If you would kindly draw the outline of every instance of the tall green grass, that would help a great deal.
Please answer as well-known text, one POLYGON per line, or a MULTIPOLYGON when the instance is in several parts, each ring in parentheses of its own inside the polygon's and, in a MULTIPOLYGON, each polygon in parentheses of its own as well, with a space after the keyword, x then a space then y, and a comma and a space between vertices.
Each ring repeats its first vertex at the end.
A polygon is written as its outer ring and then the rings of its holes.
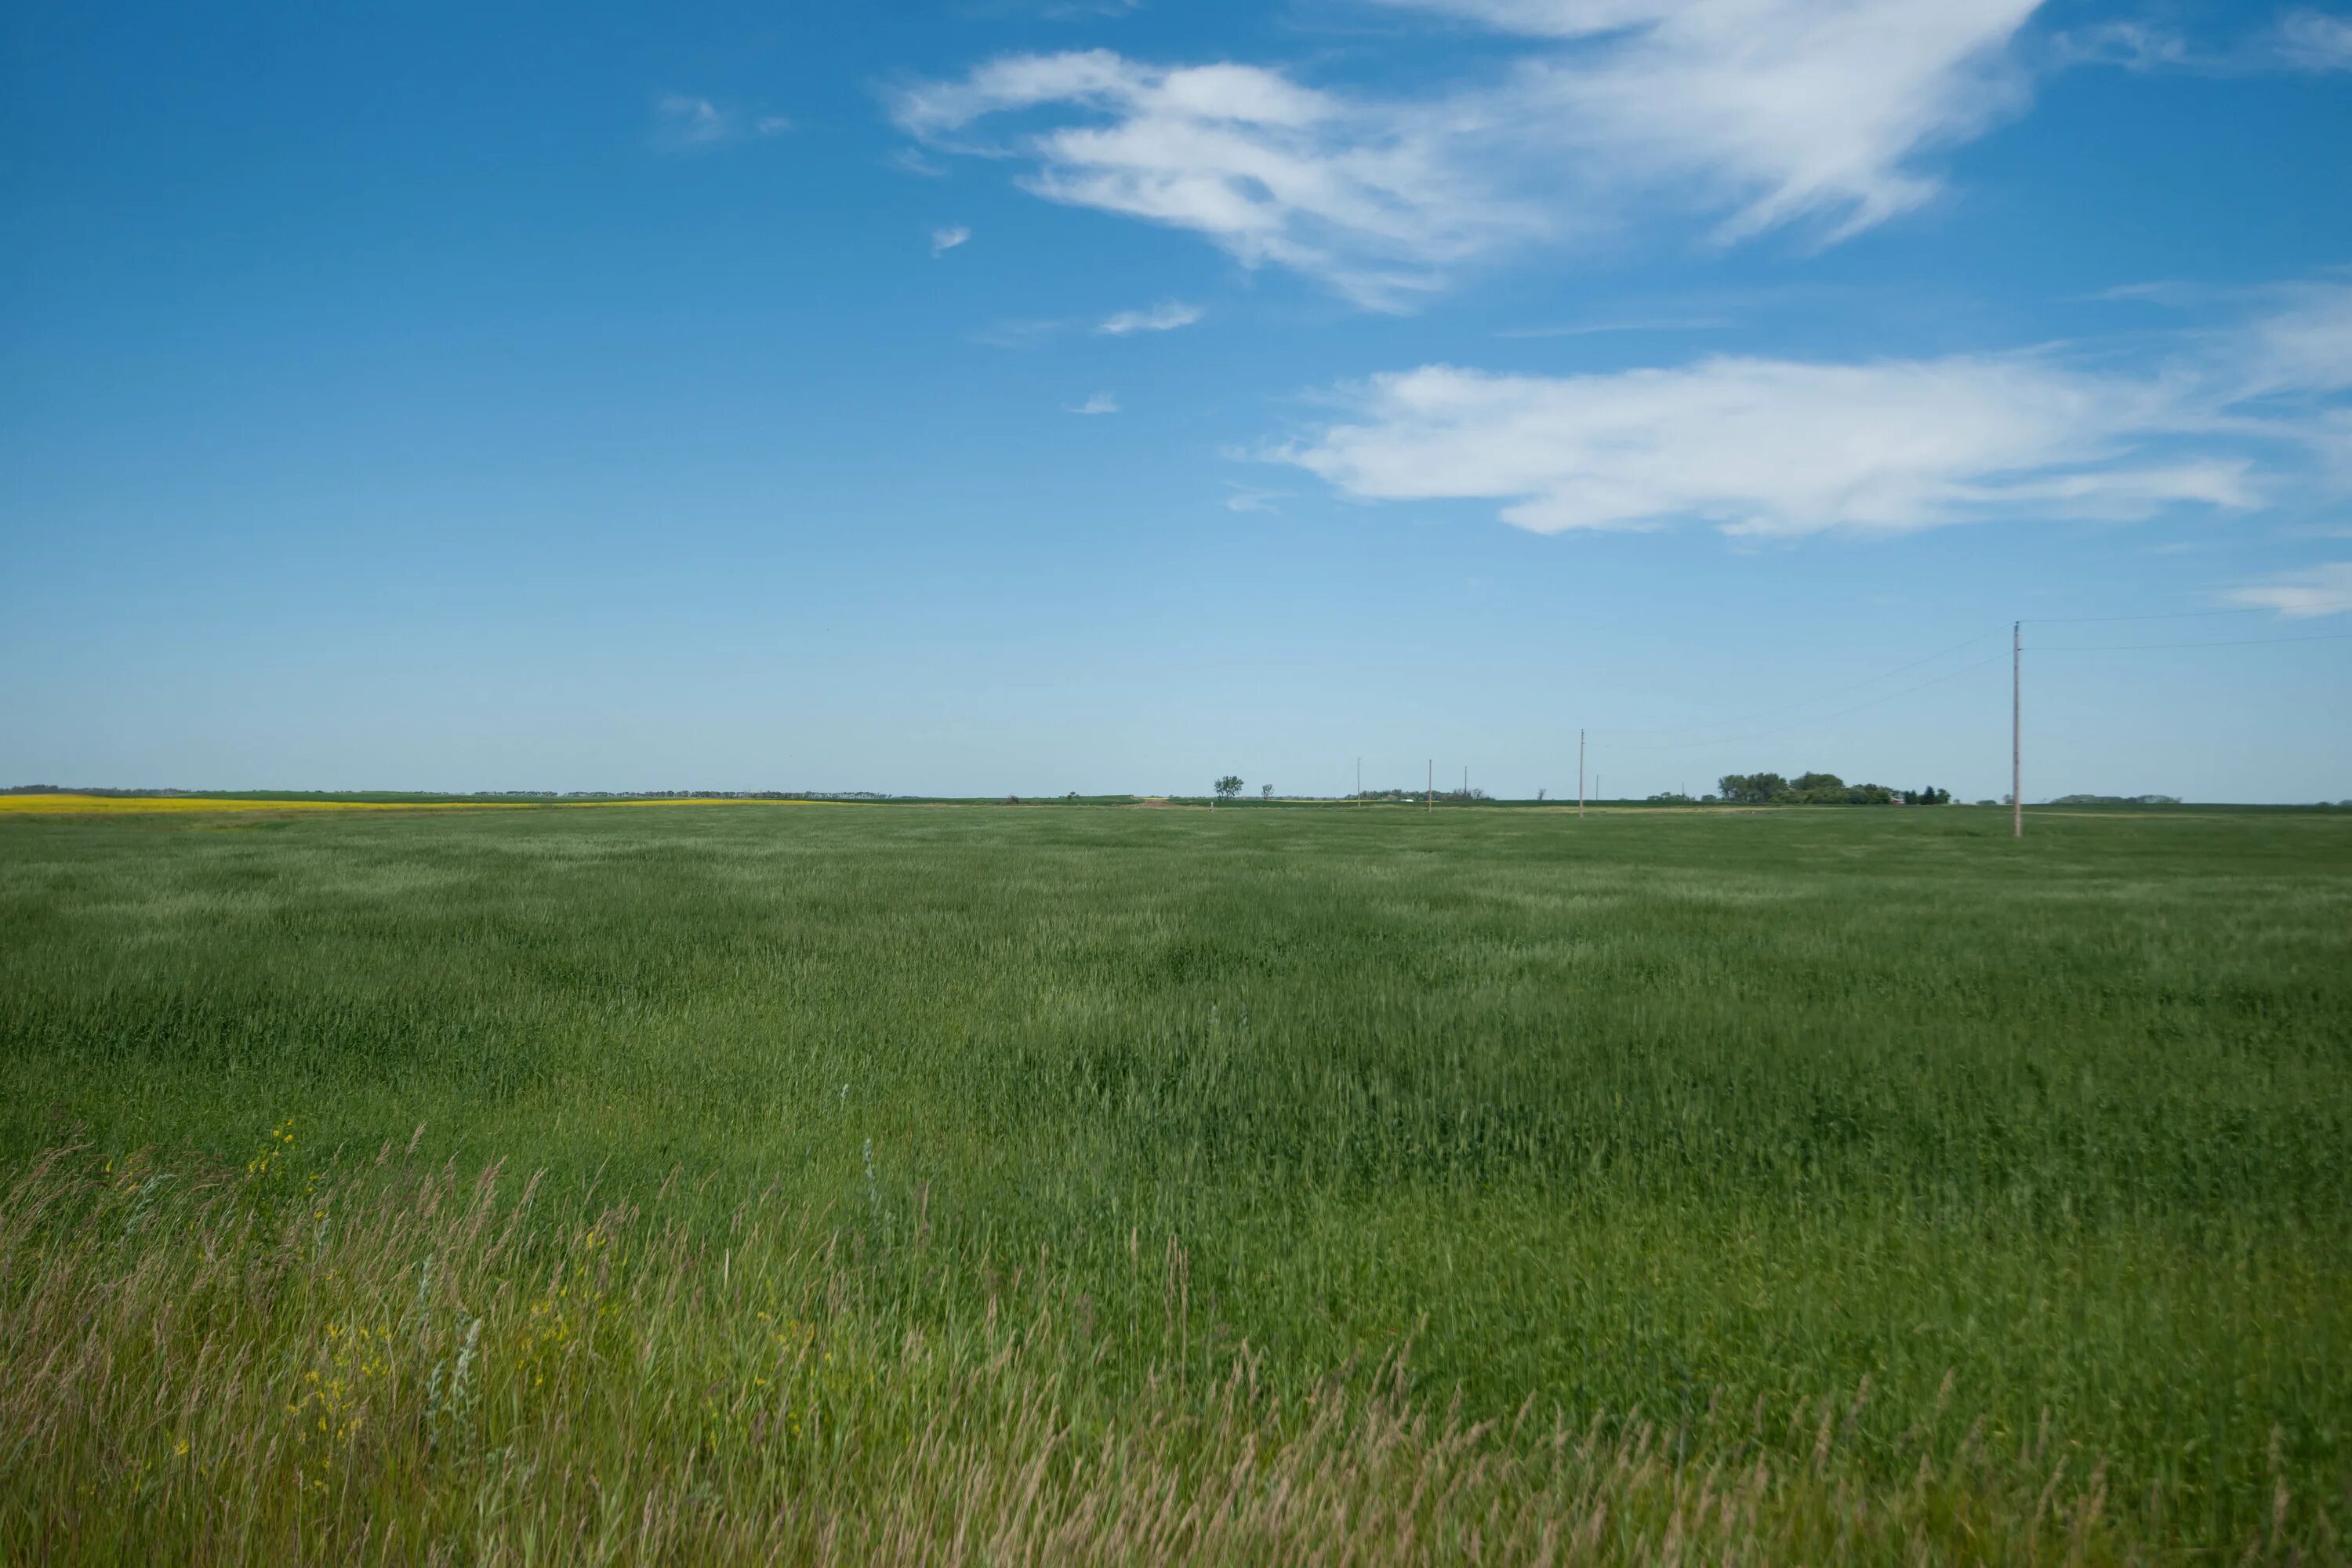
POLYGON ((293 819, 0 823, 0 1143, 18 1165, 73 1144, 0 1215, 2 1554, 101 1556, 147 1529, 174 1555, 429 1554, 572 1553, 617 1498, 669 1521, 618 1553, 1063 1557, 1291 1559, 1309 1540, 1355 1540, 1361 1561, 1493 1551, 1562 1560, 1608 1498, 1588 1560, 1731 1547, 1769 1560, 2242 1551, 2334 1553, 2352 1479, 2352 824, 2324 816, 2042 817, 2021 846, 1984 812, 1660 815, 730 807, 293 819), (342 1335, 404 1312, 428 1255, 441 1279, 352 1443, 342 1502, 282 1506, 304 1376, 342 1335), (683 1406, 706 1396, 763 1430, 822 1405, 803 1363, 820 1343, 862 1358, 878 1393, 844 1393, 823 1467, 683 1438, 683 1406), (530 1306, 608 1214, 634 1237, 558 1377, 535 1384, 530 1306), (213 1472, 161 1469, 172 1505, 132 1513, 103 1500, 171 1436, 172 1397, 212 1421, 213 1472), (452 1468, 427 1428, 475 1321, 471 1468, 452 1468), (809 1334, 790 1368, 744 1358, 779 1312, 809 1334), (513 1173, 462 1237, 473 1175, 499 1159, 513 1173), (258 1177, 243 1163, 289 1117, 296 1143, 258 1177))

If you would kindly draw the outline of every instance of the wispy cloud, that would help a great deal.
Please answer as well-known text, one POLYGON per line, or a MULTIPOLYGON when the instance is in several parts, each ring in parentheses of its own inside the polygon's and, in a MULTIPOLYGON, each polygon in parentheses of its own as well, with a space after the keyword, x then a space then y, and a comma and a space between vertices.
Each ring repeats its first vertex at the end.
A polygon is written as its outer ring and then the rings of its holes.
POLYGON ((2212 291, 2201 286, 2170 279, 2156 279, 2116 285, 2073 297, 2072 302, 2089 303, 2141 303, 2169 308, 2184 307, 2200 302, 2209 297, 2212 291))
POLYGON ((1156 67, 1105 50, 998 58, 953 80, 921 83, 895 94, 891 111, 903 131, 939 150, 1016 157, 1034 195, 1202 233, 1244 263, 1297 268, 1369 306, 1402 309, 1468 263, 1528 242, 1570 240, 1661 198, 1712 217, 1725 242, 1803 221, 1834 240, 1922 204, 1938 188, 1918 160, 1934 148, 1969 137, 2023 101, 2025 76, 2007 57, 2009 42, 2040 0, 1843 0, 1831 7, 1811 0, 1386 0, 1527 38, 1525 52, 1496 77, 1422 97, 1376 96, 1307 86, 1278 68, 1240 63, 1156 67), (1016 115, 1031 128, 996 135, 1016 115))
POLYGON ((997 321, 971 334, 972 341, 991 346, 1009 348, 1034 348, 1070 332, 1089 331, 1097 335, 1120 336, 1170 331, 1197 322, 1207 313, 1202 307, 1169 300, 1147 309, 1117 312, 1090 324, 1085 318, 1013 318, 997 321))
POLYGON ((2189 65, 2200 58, 2184 35, 2170 27, 2142 20, 2114 20, 2056 34, 2049 47, 2049 63, 2054 68, 2105 65, 2141 70, 2189 65))
POLYGON ((1565 136, 1567 152, 1604 160, 1621 178, 1654 184, 1688 180, 1709 202, 1727 209, 1719 236, 1739 239, 1798 219, 1822 219, 1835 240, 1928 201, 1938 183, 1916 164, 1925 151, 1970 138, 2024 104, 2027 80, 2007 47, 2042 0, 1843 0, 1832 5, 1815 0, 1385 0, 1397 6, 1454 14, 1498 30, 1574 46, 1524 67, 1517 93, 1536 134, 1565 136))
POLYGON ((672 93, 659 98, 655 104, 656 125, 654 136, 657 144, 670 150, 685 150, 713 145, 727 139, 729 120, 709 99, 672 93))
POLYGON ((1082 22, 1129 16, 1143 10, 1145 0, 971 0, 962 9, 971 17, 993 20, 1041 20, 1052 22, 1082 22))
POLYGON ((971 237, 971 231, 966 226, 954 226, 934 228, 930 235, 930 247, 933 258, 943 256, 946 252, 967 243, 971 237))
POLYGON ((1228 481, 1229 493, 1223 503, 1227 510, 1240 513, 1278 513, 1280 509, 1272 503, 1282 498, 1283 492, 1253 487, 1228 481))
POLYGON ((2327 563, 2302 572, 2291 573, 2269 582, 2239 588, 2226 595, 2231 603, 2248 607, 2272 609, 2286 618, 2311 618, 2352 612, 2352 562, 2327 563))
POLYGON ((1145 309, 1118 311, 1105 319, 1095 329, 1097 333, 1117 336, 1143 332, 1158 332, 1174 330, 1199 322, 1206 313, 1200 305, 1169 300, 1145 309))
POLYGON ((1355 395, 1361 422, 1332 426, 1282 455, 1352 496, 1379 500, 1461 498, 1501 500, 1504 520, 1536 531, 1650 527, 1688 517, 1740 535, 1790 535, 1838 529, 1896 531, 2021 509, 2133 514, 2162 500, 2193 499, 2224 506, 2252 503, 2243 463, 2230 461, 2126 468, 2103 463, 2121 429, 2172 416, 2164 407, 2140 408, 2142 388, 2111 385, 2030 358, 1953 360, 1848 365, 1714 358, 1685 368, 1565 378, 1510 376, 1437 365, 1377 378, 1355 395))
POLYGON ((1039 347, 1069 330, 1075 324, 1066 319, 1006 319, 991 323, 971 334, 971 341, 985 346, 1013 349, 1030 349, 1039 347))
POLYGON ((1367 500, 1462 499, 1498 500, 1503 520, 1533 531, 1647 528, 1696 520, 1738 536, 1794 536, 1823 531, 1897 532, 1968 521, 2056 517, 2139 518, 2181 504, 2243 510, 2285 484, 2331 485, 2324 468, 2341 392, 2352 383, 2352 287, 2304 289, 2295 306, 2196 342, 2175 360, 2137 375, 2086 367, 2052 350, 1843 363, 1712 356, 1684 366, 1576 376, 1507 375, 1438 364, 1380 376, 1337 394, 1350 413, 1269 454, 1318 474, 1343 494, 1367 500))
POLYGON ((1085 416, 1112 415, 1119 412, 1119 406, 1115 396, 1108 393, 1097 393, 1081 405, 1066 405, 1066 412, 1085 416))
POLYGON ((763 138, 782 133, 793 128, 788 117, 773 114, 752 114, 722 107, 707 97, 671 93, 656 99, 651 139, 657 149, 673 153, 707 151, 750 137, 763 138))
POLYGON ((1633 318, 1579 323, 1504 329, 1491 334, 1497 339, 1515 340, 1566 338, 1633 332, 1675 332, 1720 329, 1729 324, 1726 319, 1717 317, 1692 317, 1685 318, 1633 318))
POLYGON ((2109 65, 2139 71, 2173 68, 2222 75, 2241 75, 2280 70, 2315 72, 2352 69, 2352 18, 2308 8, 2287 12, 2268 26, 2231 39, 2201 42, 2171 26, 2145 20, 2114 20, 2061 33, 2053 40, 2051 51, 2054 65, 2109 65))
POLYGON ((2334 16, 2313 10, 2303 10, 2286 16, 2268 35, 2265 43, 2281 63, 2294 68, 2317 71, 2352 69, 2352 16, 2334 16))
POLYGON ((898 94, 892 110, 901 127, 941 150, 1020 153, 1027 163, 1024 186, 1049 200, 1097 208, 1204 234, 1248 265, 1276 264, 1312 273, 1364 303, 1392 306, 1435 285, 1437 268, 1495 245, 1507 233, 1531 235, 1541 227, 1536 214, 1483 195, 1484 181, 1454 165, 1430 114, 1356 103, 1293 82, 1279 71, 1238 64, 1160 68, 1099 51, 1004 58, 978 68, 961 81, 927 84, 898 94), (1023 110, 1053 110, 1064 122, 1002 147, 963 140, 982 120, 1023 110))

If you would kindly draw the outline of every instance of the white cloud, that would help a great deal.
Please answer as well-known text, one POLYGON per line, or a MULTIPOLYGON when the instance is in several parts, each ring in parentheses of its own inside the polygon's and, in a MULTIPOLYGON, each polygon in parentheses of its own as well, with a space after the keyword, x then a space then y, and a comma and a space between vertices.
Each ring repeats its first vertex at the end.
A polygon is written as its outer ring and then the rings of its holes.
POLYGON ((2308 437, 2340 490, 2352 494, 2352 408, 2337 407, 2326 411, 2313 421, 2308 437))
POLYGON ((2352 286, 2317 283, 2273 291, 2279 308, 2254 321, 2234 345, 2244 395, 2352 389, 2352 286))
POLYGON ((2137 20, 2108 21, 2060 34, 2052 42, 2052 63, 2061 66, 2106 65, 2138 70, 2178 68, 2220 75, 2238 75, 2284 69, 2314 72, 2352 69, 2352 19, 2308 8, 2285 14, 2265 28, 2227 42, 2200 43, 2170 27, 2137 20))
POLYGON ((971 334, 971 341, 987 346, 1010 349, 1031 349, 1039 347, 1069 329, 1074 324, 1066 319, 1005 319, 992 323, 971 334))
POLYGON ((1091 325, 1081 318, 1002 319, 973 333, 972 341, 991 346, 1009 348, 1034 348, 1067 332, 1090 331, 1097 335, 1120 336, 1176 330, 1202 320, 1207 314, 1202 307, 1177 301, 1165 301, 1146 309, 1117 312, 1091 325))
POLYGON ((2273 30, 2268 43, 2280 62, 2296 68, 2318 71, 2352 68, 2352 18, 2305 9, 2286 16, 2273 30))
POLYGON ((2225 464, 2170 469, 2112 468, 2119 432, 2165 415, 2138 387, 2107 384, 2030 359, 1969 358, 1843 365, 1718 357, 1685 368, 1559 378, 1496 375, 1438 365, 1376 378, 1358 397, 1364 422, 1333 426, 1286 455, 1350 495, 1374 499, 1487 498, 1505 501, 1504 519, 1537 531, 1651 526, 1681 517, 1702 518, 1738 534, 1796 534, 1836 528, 1897 531, 2031 504, 2052 510, 2133 510, 2158 498, 2247 504, 2242 473, 2225 464))
POLYGON ((1169 300, 1142 310, 1121 310, 1105 319, 1095 328, 1097 333, 1108 335, 1127 335, 1140 331, 1156 332, 1173 330, 1199 322, 1206 312, 1202 306, 1169 300))
POLYGON ((1229 481, 1226 486, 1230 491, 1223 503, 1227 510, 1239 513, 1258 512, 1278 514, 1280 509, 1272 503, 1282 498, 1283 492, 1257 488, 1229 481))
POLYGON ((666 152, 681 153, 707 150, 742 139, 746 134, 764 138, 792 130, 792 121, 784 116, 770 114, 752 116, 722 107, 709 98, 684 94, 666 94, 655 100, 654 145, 666 152))
POLYGON ((1973 520, 2057 516, 2134 519, 2185 503, 2242 510, 2263 502, 2267 483, 2324 463, 2333 412, 2320 401, 2352 380, 2352 342, 2328 336, 2352 317, 2352 289, 2309 289, 2301 308, 2203 343, 2174 363, 2140 375, 2085 369, 2047 351, 1845 363, 1714 356, 1685 366, 1571 376, 1505 375, 1438 364, 1384 375, 1340 393, 1353 412, 1274 453, 1360 500, 1495 500, 1505 521, 1538 531, 1651 527, 1694 519, 1737 535, 1789 536, 1832 531, 1891 533, 1973 520), (2256 451, 2286 451, 2302 465, 2258 467, 2256 451))
POLYGON ((1913 165, 1922 151, 1969 138, 2023 102, 2026 84, 2006 50, 2040 0, 1387 0, 1387 4, 1452 13, 1507 31, 1573 42, 1581 47, 1528 63, 1516 89, 1541 132, 1648 182, 1689 178, 1729 208, 1722 237, 1740 238, 1803 217, 1825 218, 1838 238, 1927 201, 1937 184, 1913 165))
POLYGON ((2206 64, 2206 60, 2178 31, 2140 20, 2116 20, 2092 25, 2057 35, 2051 42, 2051 61, 2055 67, 2111 66, 2136 70, 2206 64))
POLYGON ((1245 263, 1286 265, 1316 275, 1366 304, 1391 305, 1436 284, 1436 268, 1542 226, 1535 211, 1480 194, 1486 183, 1448 146, 1444 112, 1360 104, 1294 83, 1277 70, 1228 64, 1171 68, 1146 67, 1102 50, 995 59, 957 82, 928 84, 899 94, 892 108, 901 128, 952 151, 995 151, 954 140, 980 121, 1000 114, 1053 110, 1062 121, 1018 142, 1031 165, 1022 183, 1045 199, 1106 210, 1205 234, 1245 263))
POLYGON ((2249 607, 2272 609, 2286 618, 2310 618, 2352 612, 2352 562, 2328 563, 2302 572, 2289 574, 2270 583, 2240 588, 2227 595, 2232 603, 2249 607))
POLYGON ((1066 405, 1066 412, 1085 416, 1112 415, 1119 412, 1119 406, 1114 395, 1108 393, 1097 393, 1081 405, 1066 405))
POLYGON ((2176 280, 2158 279, 2116 285, 2073 297, 2073 302, 2092 303, 2142 303, 2161 307, 2187 307, 2210 297, 2212 291, 2200 286, 2176 280))
POLYGON ((968 227, 953 226, 932 229, 930 237, 931 254, 937 258, 948 251, 967 243, 971 236, 968 227))
POLYGON ((1570 338, 1633 332, 1677 332, 1720 329, 1730 323, 1721 317, 1682 317, 1636 318, 1601 320, 1582 323, 1505 329, 1495 331, 1493 337, 1506 340, 1570 338))
POLYGON ((1660 195, 1715 216, 1726 240, 1809 219, 1837 238, 1921 204, 1937 186, 1916 163, 1923 152, 1971 135, 2022 100, 2022 78, 2007 64, 2007 44, 2041 0, 1389 0, 1539 39, 1501 77, 1415 100, 1355 95, 1303 85, 1277 68, 1233 63, 1160 68, 1102 50, 999 58, 956 80, 921 84, 898 93, 891 107, 900 127, 935 148, 1021 157, 1024 184, 1041 196, 1202 233, 1247 265, 1278 264, 1313 275, 1362 303, 1394 309, 1439 286, 1461 265, 1513 246, 1593 230, 1660 195), (1027 127, 999 142, 968 138, 1018 117, 1027 127))
POLYGON ((656 143, 669 150, 685 150, 713 145, 726 139, 729 133, 729 119, 709 99, 671 93, 659 98, 655 104, 656 143))

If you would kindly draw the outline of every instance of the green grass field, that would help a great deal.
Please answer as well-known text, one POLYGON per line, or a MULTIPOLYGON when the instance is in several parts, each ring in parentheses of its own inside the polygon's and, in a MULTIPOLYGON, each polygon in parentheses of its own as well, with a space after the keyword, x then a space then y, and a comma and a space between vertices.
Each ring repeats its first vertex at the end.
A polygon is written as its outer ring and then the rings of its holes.
POLYGON ((2021 845, 1996 811, 1129 810, 745 805, 0 819, 0 1559, 1255 1561, 1656 1561, 2344 1560, 2352 1457, 2352 817, 2310 814, 2037 815, 2021 845))

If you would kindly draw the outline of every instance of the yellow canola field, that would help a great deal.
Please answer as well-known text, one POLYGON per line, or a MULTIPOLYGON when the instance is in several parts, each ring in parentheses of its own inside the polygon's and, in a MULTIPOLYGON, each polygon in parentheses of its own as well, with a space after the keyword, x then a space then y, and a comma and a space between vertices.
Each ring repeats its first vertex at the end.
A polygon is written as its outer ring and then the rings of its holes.
POLYGON ((376 802, 325 800, 270 800, 191 796, 115 796, 63 793, 31 795, 0 795, 0 816, 170 814, 259 812, 494 810, 562 806, 608 806, 846 804, 843 803, 691 797, 643 800, 521 801, 509 802, 456 801, 376 802))
POLYGON ((0 815, 70 815, 345 810, 501 809, 503 805, 467 802, 411 803, 348 802, 323 800, 268 800, 188 796, 140 797, 64 794, 0 795, 0 815))

